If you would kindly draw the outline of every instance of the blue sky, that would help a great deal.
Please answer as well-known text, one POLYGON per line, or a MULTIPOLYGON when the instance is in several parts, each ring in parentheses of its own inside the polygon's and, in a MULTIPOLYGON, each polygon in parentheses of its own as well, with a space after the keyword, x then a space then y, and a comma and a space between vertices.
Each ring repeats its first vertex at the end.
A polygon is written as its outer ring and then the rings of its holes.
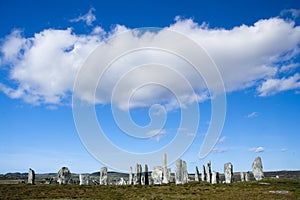
MULTIPOLYGON (((140 126, 145 126, 151 122, 148 112, 153 103, 162 105, 154 111, 153 117, 162 116, 154 113, 164 108, 167 117, 166 122, 161 129, 146 130, 145 135, 147 139, 128 137, 116 123, 111 111, 111 90, 127 68, 123 66, 135 63, 150 62, 152 58, 168 64, 168 54, 146 51, 120 59, 103 78, 102 87, 97 89, 95 110, 99 124, 113 144, 127 152, 144 153, 155 151, 169 144, 177 133, 183 133, 188 138, 194 138, 192 145, 180 156, 187 161, 189 172, 194 172, 195 166, 200 166, 211 160, 213 170, 222 172, 224 163, 231 161, 234 166, 234 171, 249 171, 255 156, 261 156, 265 170, 299 170, 300 90, 300 1, 254 1, 182 1, 178 2, 170 1, 129 2, 117 1, 102 2, 94 1, 15 1, 0 2, 0 36, 1 40, 0 47, 0 173, 19 171, 24 173, 30 166, 38 173, 58 171, 61 166, 68 166, 72 172, 94 172, 104 165, 89 153, 93 151, 82 143, 73 118, 72 102, 73 86, 76 81, 76 76, 93 50, 99 45, 105 53, 108 46, 103 42, 115 37, 124 32, 143 27, 159 27, 163 31, 170 30, 178 32, 200 45, 215 63, 222 77, 226 91, 226 113, 224 127, 210 153, 201 160, 198 155, 211 120, 211 98, 203 86, 203 80, 195 81, 194 73, 188 70, 186 65, 175 58, 170 63, 180 65, 177 69, 186 76, 197 95, 196 99, 177 81, 166 75, 166 80, 172 88, 179 89, 177 100, 182 101, 184 105, 179 106, 170 90, 163 89, 158 86, 144 87, 133 95, 129 110, 133 121, 140 126), (196 104, 200 110, 199 128, 192 132, 180 125, 181 114, 196 104)), ((112 157, 111 170, 114 170, 114 162, 121 162, 125 166, 134 166, 134 163, 119 155, 114 154, 108 149, 100 153, 112 157)), ((132 79, 159 78, 160 74, 136 71, 126 83, 135 85, 132 79)), ((118 94, 112 105, 123 112, 128 106, 122 95, 118 94)), ((129 37, 126 42, 139 44, 140 38, 148 42, 149 37, 129 37)), ((78 88, 79 98, 89 100, 84 88, 78 88)), ((147 163, 152 167, 162 163, 150 159, 147 163)), ((80 85, 89 86, 91 80, 83 79, 80 85)), ((116 47, 123 47, 124 41, 120 41, 116 47)), ((106 54, 100 54, 98 58, 105 58, 106 54)), ((90 71, 89 77, 93 77, 94 71, 90 71)))

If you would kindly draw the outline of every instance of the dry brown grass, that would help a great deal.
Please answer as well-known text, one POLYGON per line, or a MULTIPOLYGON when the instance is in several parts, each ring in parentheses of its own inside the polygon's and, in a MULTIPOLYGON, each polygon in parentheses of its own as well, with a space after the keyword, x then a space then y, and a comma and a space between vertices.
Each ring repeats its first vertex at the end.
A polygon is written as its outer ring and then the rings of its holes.
POLYGON ((260 182, 239 182, 231 184, 220 184, 212 185, 200 182, 200 183, 193 182, 183 185, 176 185, 172 184, 157 186, 90 186, 68 185, 44 185, 40 184, 36 185, 26 185, 22 184, 12 185, 4 184, 0 185, 0 199, 38 199, 42 198, 55 199, 107 199, 232 199, 230 200, 239 199, 300 199, 300 181, 284 179, 268 179, 260 182), (286 194, 279 194, 268 192, 271 191, 277 191, 279 190, 283 190, 290 191, 286 194), (261 184, 262 182, 268 184, 261 184))

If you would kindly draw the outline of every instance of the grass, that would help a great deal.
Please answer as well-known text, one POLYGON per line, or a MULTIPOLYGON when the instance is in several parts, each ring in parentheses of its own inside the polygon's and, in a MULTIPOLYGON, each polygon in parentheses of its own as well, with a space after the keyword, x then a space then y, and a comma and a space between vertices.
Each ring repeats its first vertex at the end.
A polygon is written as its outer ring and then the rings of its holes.
POLYGON ((36 185, 14 184, 0 184, 0 199, 38 199, 42 198, 57 199, 88 199, 86 198, 95 199, 232 199, 300 199, 300 180, 278 179, 266 179, 259 182, 254 181, 248 182, 238 182, 230 184, 220 184, 212 185, 207 183, 199 182, 200 183, 193 182, 183 185, 178 185, 172 184, 156 186, 144 186, 140 185, 134 186, 90 186, 68 185, 46 185, 40 184, 36 185), (276 191, 278 190, 283 190, 290 191, 286 194, 279 194, 268 192, 271 191, 276 191))

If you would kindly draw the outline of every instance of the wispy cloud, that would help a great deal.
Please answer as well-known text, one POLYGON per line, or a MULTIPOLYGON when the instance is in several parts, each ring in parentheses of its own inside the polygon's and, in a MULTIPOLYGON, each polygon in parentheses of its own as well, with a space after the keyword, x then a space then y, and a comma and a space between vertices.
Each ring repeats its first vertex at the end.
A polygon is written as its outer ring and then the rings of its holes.
POLYGON ((218 153, 223 153, 229 151, 229 148, 215 148, 211 151, 213 152, 218 153))
POLYGON ((258 116, 258 112, 253 112, 245 116, 247 118, 254 118, 258 116))
POLYGON ((156 130, 152 130, 147 133, 147 136, 151 137, 151 139, 153 139, 157 141, 158 143, 167 133, 168 132, 164 129, 154 129, 156 130))
POLYGON ((76 18, 70 20, 70 22, 75 22, 84 21, 88 26, 92 26, 93 22, 96 20, 96 16, 92 13, 96 10, 94 8, 90 8, 90 10, 84 15, 82 15, 76 18))
POLYGON ((300 74, 298 73, 295 74, 289 77, 284 77, 279 79, 275 78, 273 78, 269 79, 262 83, 262 85, 256 90, 259 92, 259 96, 270 96, 275 94, 281 92, 294 89, 299 89, 300 87, 300 74))
POLYGON ((196 135, 197 134, 193 132, 189 132, 185 134, 187 134, 187 136, 191 137, 195 137, 196 135))
POLYGON ((222 143, 227 139, 224 135, 223 137, 219 138, 218 142, 221 143, 222 143))
POLYGON ((300 9, 285 9, 280 12, 280 16, 285 17, 291 17, 292 19, 296 19, 300 14, 300 9))
POLYGON ((285 148, 281 148, 280 151, 282 152, 286 152, 288 150, 285 148))
POLYGON ((265 150, 265 148, 263 147, 252 147, 254 148, 250 148, 249 151, 258 153, 266 151, 265 150))

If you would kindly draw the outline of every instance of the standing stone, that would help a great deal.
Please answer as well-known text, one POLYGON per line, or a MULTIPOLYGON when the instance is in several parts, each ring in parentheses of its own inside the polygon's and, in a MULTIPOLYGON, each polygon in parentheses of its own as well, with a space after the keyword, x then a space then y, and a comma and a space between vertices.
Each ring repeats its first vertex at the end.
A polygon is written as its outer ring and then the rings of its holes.
POLYGON ((181 160, 182 159, 180 159, 176 161, 175 172, 175 183, 178 184, 184 184, 188 182, 188 175, 186 162, 181 160))
POLYGON ((69 169, 66 167, 62 167, 58 172, 57 177, 58 175, 58 180, 56 181, 60 184, 67 184, 69 181, 71 177, 71 173, 69 169))
POLYGON ((245 180, 245 173, 244 172, 240 172, 241 183, 242 182, 246 181, 245 180))
POLYGON ((33 169, 29 168, 28 175, 28 184, 35 184, 35 171, 33 169))
POLYGON ((195 181, 198 182, 199 182, 199 171, 197 166, 196 165, 195 176, 195 181))
POLYGON ((153 185, 154 183, 152 176, 150 176, 149 179, 149 185, 153 185))
POLYGON ((183 177, 182 166, 182 160, 180 159, 176 161, 175 172, 175 183, 178 184, 182 184, 183 177))
POLYGON ((211 183, 211 161, 208 161, 207 165, 206 166, 206 181, 209 183, 211 183))
POLYGON ((137 182, 140 186, 142 182, 141 178, 142 180, 142 168, 141 164, 138 164, 138 180, 137 178, 138 182, 137 182))
POLYGON ((202 181, 206 181, 206 174, 205 167, 206 166, 202 165, 201 178, 202 181))
POLYGON ((233 176, 233 165, 229 162, 230 163, 225 163, 224 166, 225 184, 226 182, 227 184, 232 182, 233 176))
POLYGON ((108 185, 108 178, 107 171, 107 167, 102 167, 100 170, 100 185, 108 185))
POLYGON ((188 177, 187 166, 185 161, 184 160, 182 164, 183 170, 182 168, 183 178, 182 182, 183 184, 188 183, 188 177))
POLYGON ((162 183, 163 170, 161 166, 155 166, 154 168, 153 166, 152 174, 153 184, 156 185, 161 185, 162 183))
POLYGON ((245 181, 250 181, 250 173, 249 172, 245 172, 245 181))
POLYGON ((79 185, 89 185, 89 179, 90 179, 88 174, 79 174, 79 181, 80 181, 79 185))
POLYGON ((149 165, 145 164, 144 171, 144 180, 145 178, 144 183, 145 185, 149 185, 149 179, 148 170, 148 166, 149 165))
POLYGON ((132 171, 132 167, 130 167, 129 176, 128 184, 131 185, 133 184, 133 180, 132 171))
POLYGON ((214 171, 212 173, 212 179, 211 183, 214 184, 220 183, 219 182, 219 173, 214 171))
POLYGON ((254 176, 255 180, 261 180, 263 177, 264 179, 263 168, 262 162, 260 157, 258 157, 260 156, 256 157, 252 165, 252 172, 254 176))
POLYGON ((163 169, 163 178, 162 183, 167 184, 169 183, 169 179, 170 179, 169 175, 169 171, 167 167, 167 156, 165 152, 163 155, 163 167, 162 165, 163 169))
POLYGON ((133 180, 133 184, 136 185, 141 185, 142 172, 142 168, 140 164, 136 164, 135 172, 133 180))
POLYGON ((138 164, 136 164, 135 169, 135 170, 133 178, 133 185, 137 185, 138 179, 137 181, 138 177, 138 164))
POLYGON ((126 185, 126 180, 125 182, 124 178, 121 177, 119 181, 116 182, 116 185, 126 185))

